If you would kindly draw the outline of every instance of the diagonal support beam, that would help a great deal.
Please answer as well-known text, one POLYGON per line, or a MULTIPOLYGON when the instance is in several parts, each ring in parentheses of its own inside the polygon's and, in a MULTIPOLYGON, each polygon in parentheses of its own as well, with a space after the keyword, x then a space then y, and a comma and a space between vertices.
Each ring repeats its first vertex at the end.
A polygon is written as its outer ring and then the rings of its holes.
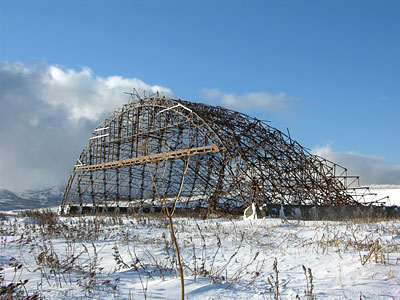
POLYGON ((183 157, 198 155, 202 155, 208 153, 215 153, 219 152, 218 146, 213 143, 212 145, 194 148, 190 148, 173 151, 154 154, 146 156, 142 156, 128 159, 109 162, 100 164, 88 165, 77 165, 75 168, 76 171, 84 171, 103 170, 120 168, 129 166, 134 165, 140 165, 145 164, 172 159, 177 159, 183 157))

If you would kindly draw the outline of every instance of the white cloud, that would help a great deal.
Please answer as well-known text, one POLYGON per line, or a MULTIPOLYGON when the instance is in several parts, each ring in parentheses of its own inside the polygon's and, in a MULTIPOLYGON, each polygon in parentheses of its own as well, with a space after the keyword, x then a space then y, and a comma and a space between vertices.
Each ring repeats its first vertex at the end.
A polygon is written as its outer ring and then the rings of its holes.
POLYGON ((320 156, 336 163, 348 169, 348 175, 356 175, 360 176, 360 181, 361 185, 376 184, 400 184, 400 165, 393 165, 387 162, 383 158, 352 152, 340 152, 333 150, 330 144, 323 146, 318 146, 312 149, 312 153, 320 156))
POLYGON ((89 68, 84 68, 78 71, 64 68, 55 65, 10 63, 0 62, 0 187, 18 191, 28 188, 36 188, 65 184, 76 158, 86 144, 92 130, 111 111, 128 101, 128 96, 123 92, 130 92, 134 88, 152 93, 158 91, 167 96, 173 96, 170 89, 155 85, 150 85, 138 79, 118 76, 103 77, 95 76, 89 68))
POLYGON ((220 103, 220 105, 236 110, 240 111, 247 112, 253 109, 258 109, 265 112, 274 112, 289 109, 293 104, 296 101, 295 98, 287 96, 285 93, 279 93, 275 94, 264 92, 255 92, 239 95, 232 93, 224 93, 217 89, 205 89, 202 91, 206 101, 216 101, 220 103))
MULTIPOLYGON (((75 121, 85 118, 91 120, 97 120, 102 113, 111 111, 126 101, 126 97, 124 97, 123 92, 131 92, 133 87, 139 90, 154 93, 158 91, 166 95, 172 95, 171 90, 160 86, 151 86, 136 78, 124 78, 120 76, 101 77, 95 76, 89 68, 83 68, 79 71, 68 69, 64 69, 57 66, 50 66, 41 74, 40 81, 40 89, 37 94, 44 101, 53 106, 64 106, 68 112, 68 118, 75 121)), ((28 70, 34 73, 37 70, 28 70)))

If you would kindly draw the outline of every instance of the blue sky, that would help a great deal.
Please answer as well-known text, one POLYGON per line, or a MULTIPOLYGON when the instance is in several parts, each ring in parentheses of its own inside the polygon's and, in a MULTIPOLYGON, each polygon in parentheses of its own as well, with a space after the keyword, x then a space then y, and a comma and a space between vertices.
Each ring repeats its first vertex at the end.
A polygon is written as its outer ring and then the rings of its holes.
MULTIPOLYGON (((137 79, 150 86, 162 86, 177 98, 227 106, 264 120, 271 120, 271 125, 283 131, 289 128, 292 137, 301 144, 341 163, 350 157, 373 161, 389 168, 392 175, 388 183, 400 183, 400 126, 398 121, 400 110, 400 1, 179 1, 14 1, 2 0, 0 4, 0 60, 3 64, 0 100, 5 110, 13 106, 18 114, 17 104, 8 96, 9 66, 19 65, 30 70, 41 70, 56 67, 68 74, 81 74, 82 70, 88 70, 93 80, 120 76, 121 80, 137 79)), ((77 139, 81 142, 88 138, 90 121, 77 139)), ((79 153, 72 149, 70 164, 79 153)), ((355 167, 354 172, 373 172, 355 167)), ((127 100, 122 90, 120 104, 127 100)), ((47 115, 40 123, 52 122, 47 115)), ((0 133, 9 144, 13 139, 7 140, 5 131, 0 133)), ((85 103, 84 97, 76 103, 85 103)))

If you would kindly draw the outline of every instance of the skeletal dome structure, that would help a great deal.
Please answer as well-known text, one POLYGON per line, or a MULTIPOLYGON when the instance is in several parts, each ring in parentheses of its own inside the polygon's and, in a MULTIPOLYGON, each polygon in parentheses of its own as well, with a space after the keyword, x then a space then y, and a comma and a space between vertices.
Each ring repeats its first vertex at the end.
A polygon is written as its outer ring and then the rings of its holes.
POLYGON ((228 212, 247 206, 254 202, 259 204, 268 203, 327 205, 356 204, 356 199, 348 192, 347 187, 359 179, 348 175, 346 169, 321 157, 311 154, 289 136, 264 122, 241 113, 220 107, 162 97, 157 94, 149 97, 132 95, 128 103, 115 110, 100 124, 94 130, 86 146, 81 153, 71 174, 62 199, 61 209, 71 206, 89 207, 108 206, 120 207, 127 206, 136 207, 157 205, 161 198, 178 200, 180 207, 203 208, 228 212))

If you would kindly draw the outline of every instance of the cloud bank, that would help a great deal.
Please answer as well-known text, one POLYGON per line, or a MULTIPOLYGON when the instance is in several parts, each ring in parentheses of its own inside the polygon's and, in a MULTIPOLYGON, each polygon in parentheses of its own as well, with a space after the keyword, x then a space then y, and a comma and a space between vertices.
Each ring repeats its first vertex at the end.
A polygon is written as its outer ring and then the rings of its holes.
POLYGON ((59 66, 42 64, 25 64, 0 62, 0 187, 17 191, 29 188, 38 188, 56 185, 65 184, 76 158, 86 144, 92 130, 109 112, 127 102, 128 96, 123 93, 128 92, 135 88, 143 91, 154 92, 158 91, 167 96, 173 95, 170 89, 155 85, 150 85, 138 79, 115 76, 105 77, 95 76, 89 68, 84 68, 79 71, 63 68, 59 66))
MULTIPOLYGON (((148 84, 138 79, 118 76, 101 77, 96 75, 87 67, 78 71, 54 65, 10 63, 0 61, 0 188, 20 191, 31 188, 41 188, 65 184, 75 160, 86 143, 94 127, 103 120, 109 112, 127 102, 128 98, 124 93, 130 91, 134 88, 151 92, 159 91, 167 96, 173 96, 172 90, 164 87, 148 84)), ((336 152, 329 146, 313 148, 313 153, 324 157, 348 168, 350 175, 361 175, 361 184, 381 183, 400 184, 400 166, 387 164, 383 159, 356 153, 346 153, 336 152)), ((215 89, 203 91, 206 99, 239 111, 248 111, 254 109, 271 112, 288 109, 295 100, 283 93, 277 94, 264 93, 228 94, 215 89)))
POLYGON ((312 154, 318 155, 334 162, 348 169, 348 175, 360 175, 360 185, 379 184, 400 184, 400 165, 393 165, 388 163, 379 157, 371 156, 353 152, 338 152, 332 149, 331 145, 327 145, 323 146, 319 146, 312 149, 312 154))
POLYGON ((204 96, 206 101, 219 102, 223 106, 231 109, 240 111, 244 112, 248 112, 254 109, 259 110, 263 112, 273 112, 285 110, 289 109, 293 104, 296 101, 295 98, 287 96, 285 93, 281 93, 275 94, 264 92, 256 92, 248 93, 240 95, 232 93, 224 93, 217 89, 204 89, 202 92, 204 96))

